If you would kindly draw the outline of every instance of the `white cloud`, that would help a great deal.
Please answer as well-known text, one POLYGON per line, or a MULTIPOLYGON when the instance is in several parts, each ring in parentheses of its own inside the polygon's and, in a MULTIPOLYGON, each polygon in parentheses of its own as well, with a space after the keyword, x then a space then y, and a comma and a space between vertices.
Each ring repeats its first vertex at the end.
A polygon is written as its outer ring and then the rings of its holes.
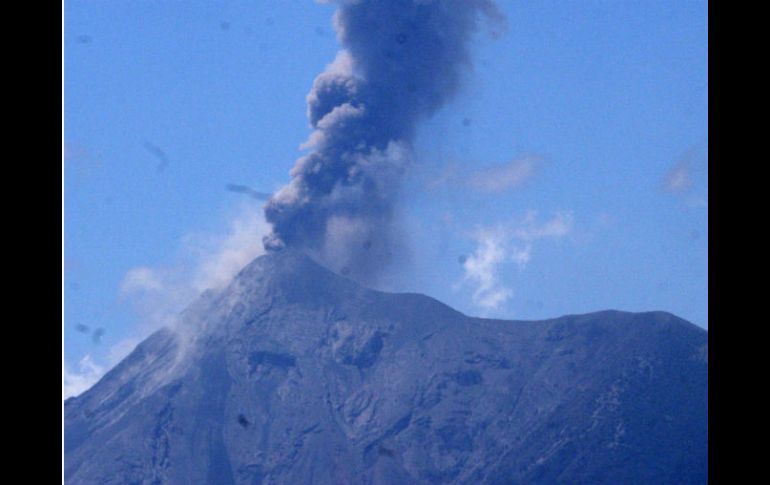
POLYGON ((262 239, 269 231, 269 224, 265 221, 261 208, 250 204, 243 204, 232 220, 228 232, 220 235, 207 235, 193 234, 183 238, 180 250, 180 262, 174 266, 152 268, 144 266, 134 268, 128 271, 121 285, 121 295, 131 300, 142 321, 143 333, 146 334, 162 326, 172 325, 179 313, 203 291, 223 287, 234 277, 236 273, 256 257, 264 253, 262 239))
POLYGON ((476 242, 476 250, 463 261, 464 276, 460 283, 473 287, 472 302, 486 312, 497 309, 513 296, 513 290, 502 283, 499 273, 502 266, 508 263, 515 263, 522 271, 531 260, 535 241, 545 238, 561 238, 570 232, 573 224, 572 215, 566 212, 557 213, 549 220, 539 224, 536 211, 529 211, 519 224, 500 224, 490 227, 481 227, 471 236, 476 242))
POLYGON ((537 172, 544 161, 540 158, 531 156, 515 159, 507 163, 486 168, 479 171, 472 175, 468 183, 471 187, 482 192, 493 193, 498 193, 521 186, 531 179, 537 172))
POLYGON ((159 275, 153 269, 146 267, 137 267, 128 271, 121 284, 121 292, 128 293, 142 291, 159 291, 163 289, 163 284, 159 275))
POLYGON ((475 287, 472 296, 473 303, 487 310, 496 308, 510 298, 512 290, 501 285, 498 274, 499 266, 510 258, 507 248, 507 236, 500 226, 495 228, 483 228, 478 230, 474 237, 477 243, 477 247, 473 254, 466 259, 463 265, 465 273, 464 280, 475 287))
POLYGON ((100 364, 89 354, 82 358, 75 370, 63 363, 63 399, 79 395, 98 381, 106 371, 118 363, 133 350, 140 341, 159 327, 173 325, 178 314, 201 293, 207 289, 221 287, 229 282, 235 274, 252 260, 263 253, 262 237, 269 232, 269 226, 264 219, 261 208, 244 204, 232 220, 228 232, 220 235, 192 235, 185 238, 180 249, 182 262, 176 266, 152 268, 145 266, 139 266, 128 271, 121 284, 121 294, 132 301, 142 321, 135 331, 135 335, 118 342, 110 348, 105 365, 100 364))
POLYGON ((528 264, 531 259, 532 245, 528 244, 523 247, 516 247, 511 249, 511 261, 517 264, 522 269, 528 264))
POLYGON ((193 285, 196 291, 201 292, 207 289, 221 287, 225 285, 245 266, 251 261, 264 253, 262 238, 270 232, 270 226, 264 219, 262 210, 253 206, 244 206, 240 214, 230 223, 230 232, 223 236, 217 236, 209 239, 208 249, 204 247, 203 252, 194 271, 193 285))
POLYGON ((90 354, 83 357, 80 361, 76 370, 69 369, 65 361, 63 365, 63 399, 76 396, 88 389, 99 380, 106 370, 103 367, 95 363, 90 354))
POLYGON ((230 281, 238 271, 259 255, 263 254, 262 237, 269 232, 269 226, 264 219, 261 207, 243 204, 231 221, 228 233, 217 235, 193 235, 183 238, 180 250, 180 263, 175 266, 154 268, 141 266, 128 270, 121 284, 121 295, 131 301, 141 320, 133 335, 117 343, 110 348, 104 365, 100 364, 89 354, 82 358, 75 370, 63 364, 63 399, 80 394, 96 383, 107 370, 117 364, 134 349, 139 342, 153 331, 162 326, 173 326, 179 313, 201 293, 207 289, 222 287, 230 281))
POLYGON ((536 221, 538 215, 536 211, 531 210, 526 213, 523 223, 514 230, 514 236, 518 239, 529 242, 546 237, 560 237, 565 235, 571 230, 573 221, 571 213, 567 212, 557 212, 552 219, 540 224, 536 221))

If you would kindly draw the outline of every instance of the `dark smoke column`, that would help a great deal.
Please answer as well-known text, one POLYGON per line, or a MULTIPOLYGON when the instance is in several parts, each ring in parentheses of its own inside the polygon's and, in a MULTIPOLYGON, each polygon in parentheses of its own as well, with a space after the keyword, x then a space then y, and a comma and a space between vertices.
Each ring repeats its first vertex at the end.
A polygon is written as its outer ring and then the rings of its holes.
POLYGON ((499 23, 504 21, 491 0, 340 0, 335 17, 335 28, 343 47, 332 64, 317 77, 307 99, 309 120, 314 131, 305 145, 313 151, 300 158, 291 171, 292 181, 269 200, 265 209, 266 218, 273 226, 273 232, 263 240, 267 250, 291 247, 307 251, 334 269, 346 271, 359 280, 370 280, 388 260, 395 241, 391 221, 401 175, 411 160, 411 146, 417 121, 435 112, 457 92, 462 70, 470 66, 468 42, 482 16, 499 23))

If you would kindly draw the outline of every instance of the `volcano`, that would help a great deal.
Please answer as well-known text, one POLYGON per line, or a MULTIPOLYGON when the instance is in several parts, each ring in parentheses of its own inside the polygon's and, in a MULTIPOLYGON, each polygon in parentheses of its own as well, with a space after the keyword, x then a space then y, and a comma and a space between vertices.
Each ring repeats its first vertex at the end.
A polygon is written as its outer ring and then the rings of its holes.
POLYGON ((300 485, 305 484, 699 484, 707 482, 708 436, 708 332, 665 312, 632 313, 608 311, 537 321, 508 321, 469 317, 425 295, 385 293, 367 289, 318 265, 302 253, 286 250, 259 257, 243 269, 226 288, 207 291, 181 314, 177 327, 155 332, 89 390, 64 402, 64 475, 66 484, 300 485))

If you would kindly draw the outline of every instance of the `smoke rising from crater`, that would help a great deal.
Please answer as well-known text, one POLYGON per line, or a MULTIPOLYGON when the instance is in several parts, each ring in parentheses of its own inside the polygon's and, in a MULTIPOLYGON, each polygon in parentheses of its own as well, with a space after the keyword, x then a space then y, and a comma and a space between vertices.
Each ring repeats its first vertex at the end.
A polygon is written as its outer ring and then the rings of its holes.
POLYGON ((269 200, 265 208, 266 219, 273 225, 272 233, 264 238, 265 249, 273 250, 289 247, 306 250, 331 267, 362 280, 370 280, 389 260, 397 239, 392 222, 401 176, 412 160, 411 148, 417 122, 435 112, 457 93, 464 70, 470 67, 469 41, 483 17, 495 28, 504 26, 504 19, 490 0, 339 0, 334 20, 337 34, 343 48, 326 70, 317 77, 307 98, 307 113, 313 132, 303 147, 312 150, 297 161, 291 172, 292 180, 269 200))

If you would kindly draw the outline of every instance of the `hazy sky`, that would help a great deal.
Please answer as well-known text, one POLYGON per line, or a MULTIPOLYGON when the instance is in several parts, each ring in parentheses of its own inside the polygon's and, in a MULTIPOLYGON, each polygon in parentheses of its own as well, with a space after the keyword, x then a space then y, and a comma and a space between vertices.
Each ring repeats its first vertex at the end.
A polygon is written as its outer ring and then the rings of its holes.
MULTIPOLYGON (((397 196, 397 227, 407 245, 378 285, 382 290, 426 293, 467 314, 514 319, 539 319, 606 309, 637 311, 666 310, 707 328, 707 215, 707 2, 688 1, 507 1, 498 3, 507 16, 508 30, 499 37, 483 28, 472 42, 473 69, 467 70, 460 94, 417 130, 415 156, 397 196)), ((220 284, 261 250, 260 239, 268 229, 260 214, 265 195, 289 182, 289 172, 311 132, 306 115, 306 97, 316 76, 333 60, 339 47, 330 21, 335 7, 307 1, 196 2, 66 0, 64 6, 64 348, 68 390, 81 389, 134 345, 136 339, 171 316, 201 289, 220 284)))

